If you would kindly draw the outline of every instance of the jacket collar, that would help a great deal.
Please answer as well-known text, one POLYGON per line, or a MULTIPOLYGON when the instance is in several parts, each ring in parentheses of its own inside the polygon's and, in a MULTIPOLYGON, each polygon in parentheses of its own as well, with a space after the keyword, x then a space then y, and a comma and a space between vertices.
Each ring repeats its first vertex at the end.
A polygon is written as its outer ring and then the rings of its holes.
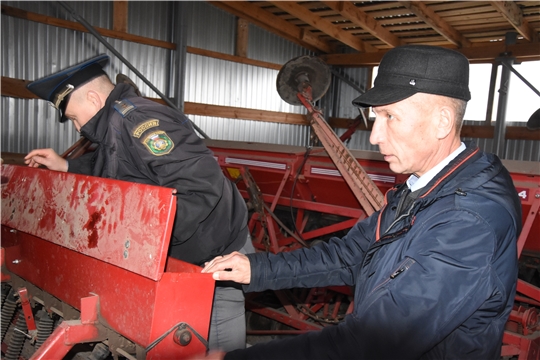
POLYGON ((128 97, 135 97, 136 95, 132 87, 129 84, 121 83, 116 86, 109 95, 103 108, 80 129, 81 134, 92 142, 100 144, 104 142, 107 138, 109 126, 109 120, 115 110, 114 109, 114 105, 115 101, 128 97))
MULTIPOLYGON (((412 219, 419 209, 426 206, 437 199, 454 193, 459 190, 458 186, 460 185, 462 180, 458 181, 454 187, 451 181, 470 164, 476 161, 482 154, 479 148, 472 142, 465 142, 467 148, 462 152, 448 164, 425 186, 418 190, 415 201, 401 218, 408 218, 412 219)), ((378 216, 376 235, 377 243, 381 237, 387 238, 386 234, 392 226, 388 224, 383 225, 386 221, 384 207, 380 212, 378 216), (384 226, 389 228, 380 228, 384 226)), ((387 192, 385 196, 385 207, 389 198, 392 203, 394 198, 400 194, 403 196, 408 186, 404 183, 398 185, 387 192)), ((412 225, 412 222, 397 232, 407 232, 412 225)), ((391 238, 395 238, 396 233, 392 233, 391 238)), ((483 177, 482 181, 487 180, 483 177)), ((391 222, 395 221, 392 217, 391 222)))
MULTIPOLYGON (((442 191, 447 183, 448 183, 468 164, 472 162, 480 156, 480 150, 474 142, 466 142, 466 149, 462 152, 447 165, 442 169, 440 173, 436 176, 424 187, 420 191, 418 198, 422 199, 428 197, 428 195, 438 193, 442 191)), ((453 189, 451 191, 453 192, 457 189, 453 189)))

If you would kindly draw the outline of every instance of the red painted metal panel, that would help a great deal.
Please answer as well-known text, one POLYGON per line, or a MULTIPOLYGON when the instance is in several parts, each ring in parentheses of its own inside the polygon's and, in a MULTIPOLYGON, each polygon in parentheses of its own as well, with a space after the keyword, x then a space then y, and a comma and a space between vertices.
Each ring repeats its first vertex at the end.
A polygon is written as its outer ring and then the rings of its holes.
POLYGON ((1 224, 34 235, 40 238, 155 280, 160 278, 165 266, 175 210, 175 199, 172 195, 172 189, 100 178, 11 165, 2 168, 2 203, 1 224))
MULTIPOLYGON (((210 274, 201 274, 199 267, 172 259, 168 259, 176 264, 169 269, 186 271, 181 273, 165 272, 160 280, 156 281, 41 239, 21 232, 11 232, 9 228, 2 226, 2 245, 5 251, 5 264, 8 271, 14 273, 43 290, 72 306, 79 309, 81 299, 92 293, 100 296, 100 322, 141 346, 145 347, 178 322, 186 322, 206 339, 208 334, 214 287, 214 281, 210 274)), ((149 353, 149 358, 157 359, 170 357, 173 353, 177 359, 189 355, 205 353, 205 347, 195 339, 185 348, 174 343, 170 334, 149 353)))

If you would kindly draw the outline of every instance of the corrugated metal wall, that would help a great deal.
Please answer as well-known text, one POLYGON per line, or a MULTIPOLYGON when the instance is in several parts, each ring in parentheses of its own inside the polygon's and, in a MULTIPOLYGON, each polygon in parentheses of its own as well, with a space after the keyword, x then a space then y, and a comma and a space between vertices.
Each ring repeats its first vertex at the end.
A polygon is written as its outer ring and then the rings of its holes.
MULTIPOLYGON (((27 80, 34 80, 75 64, 101 53, 112 54, 91 34, 57 27, 2 15, 2 76, 27 80)), ((43 100, 26 100, 2 97, 1 140, 1 150, 7 152, 26 153, 35 148, 51 147, 61 154, 80 138, 70 122, 63 124, 58 123, 58 113, 43 100)), ((116 39, 104 38, 126 58, 159 89, 167 93, 171 50, 116 39)), ((170 31, 170 19, 161 15, 170 13, 169 9, 172 4, 167 2, 133 2, 132 12, 151 14, 155 17, 155 21, 142 21, 135 16, 130 21, 129 28, 131 32, 143 35, 145 32, 160 40, 166 40, 170 31), (160 21, 167 27, 156 26, 160 21)), ((98 27, 111 28, 112 10, 112 2, 68 2, 69 6, 92 25, 98 27)), ((56 2, 2 2, 6 5, 41 14, 74 21, 70 14, 56 2)), ((111 63, 105 70, 113 80, 118 73, 124 73, 136 79, 128 67, 115 57, 111 55, 111 63)), ((150 88, 141 81, 136 80, 142 92, 148 96, 157 97, 150 88)))
MULTIPOLYGON (((270 69, 191 54, 187 54, 186 65, 185 101, 216 105, 295 113, 306 113, 303 108, 289 105, 280 98, 276 90, 276 78, 279 71, 270 69)), ((203 116, 189 116, 212 139, 260 142, 291 145, 307 145, 309 137, 309 128, 305 126, 292 125, 255 121, 219 118, 203 116)), ((236 26, 235 17, 222 10, 203 2, 189 2, 189 9, 193 16, 189 16, 187 45, 234 55, 236 26)), ((279 64, 283 64, 292 58, 310 53, 307 50, 255 26, 249 26, 248 58, 279 64)))
MULTIPOLYGON (((2 15, 2 76, 30 80, 34 80, 87 59, 100 53, 110 53, 93 35, 2 15)), ((186 54, 185 66, 184 101, 284 112, 305 113, 305 109, 287 104, 278 96, 275 86, 278 71, 190 54, 186 54)), ((174 26, 180 26, 186 32, 186 45, 234 55, 236 26, 235 17, 205 2, 130 1, 128 32, 138 35, 171 42, 178 31, 174 26), (175 17, 178 7, 189 14, 180 25, 175 17)), ((56 112, 42 100, 24 100, 2 97, 1 140, 1 151, 25 153, 34 148, 51 147, 61 153, 77 140, 78 136, 71 124, 58 124, 56 112)), ((266 122, 197 116, 190 117, 212 139, 234 140, 305 146, 309 143, 310 127, 266 122)), ((173 97, 175 74, 181 70, 174 67, 177 52, 161 48, 105 38, 165 95, 173 97)), ((300 55, 311 54, 308 50, 250 24, 249 31, 248 58, 280 64, 300 55)), ((359 111, 350 103, 360 92, 334 77, 337 83, 321 103, 328 108, 328 115, 345 118, 355 118, 359 111)), ((67 2, 76 12, 95 27, 112 28, 112 2, 108 1, 67 2)), ((23 2, 2 2, 6 5, 57 18, 74 21, 71 15, 56 2, 23 2)), ((506 158, 540 161, 539 141, 508 141, 506 158)), ((137 84, 144 96, 157 97, 155 93, 114 56, 111 56, 111 65, 106 69, 113 80, 118 72, 129 75, 137 84)), ((354 149, 377 150, 369 142, 369 133, 360 131, 354 134, 347 146, 354 149)), ((368 69, 343 69, 344 74, 359 84, 363 84, 368 69)), ((478 139, 479 145, 489 151, 493 140, 478 139)), ((346 130, 337 129, 339 135, 346 130)))

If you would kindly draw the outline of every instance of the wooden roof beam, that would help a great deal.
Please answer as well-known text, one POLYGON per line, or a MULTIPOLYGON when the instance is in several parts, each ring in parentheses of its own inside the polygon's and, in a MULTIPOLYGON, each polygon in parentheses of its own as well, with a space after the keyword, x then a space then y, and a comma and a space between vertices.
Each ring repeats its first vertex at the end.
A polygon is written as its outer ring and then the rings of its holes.
POLYGON ((460 48, 466 47, 470 47, 471 43, 459 32, 451 26, 431 9, 421 1, 399 1, 399 3, 411 11, 449 41, 460 48))
POLYGON ((526 19, 524 19, 523 14, 521 10, 517 4, 512 1, 490 1, 491 4, 525 39, 532 42, 537 42, 538 40, 535 31, 529 25, 526 19))
MULTIPOLYGON (((537 44, 525 44, 507 45, 503 42, 498 42, 490 45, 482 46, 477 46, 466 48, 456 50, 466 56, 471 63, 492 63, 504 53, 509 53, 519 61, 535 61, 540 60, 540 54, 538 50, 537 44)), ((383 56, 387 51, 382 50, 377 53, 373 53, 337 54, 331 54, 319 56, 328 64, 334 66, 355 67, 378 66, 383 56)))
POLYGON ((348 1, 324 1, 325 4, 332 9, 338 12, 345 18, 349 20, 354 24, 360 26, 371 34, 392 47, 396 47, 404 44, 400 39, 385 28, 372 17, 348 1))
POLYGON ((219 1, 208 1, 209 3, 226 11, 238 17, 243 18, 256 25, 286 39, 315 52, 331 53, 336 52, 335 47, 328 42, 317 37, 310 32, 291 24, 268 11, 264 10, 259 7, 244 1, 229 1, 225 2, 219 1))
POLYGON ((270 3, 296 17, 333 38, 334 38, 356 50, 362 52, 375 52, 379 50, 369 44, 364 42, 359 38, 346 31, 343 30, 329 21, 313 13, 309 10, 295 2, 281 1, 267 1, 270 3))

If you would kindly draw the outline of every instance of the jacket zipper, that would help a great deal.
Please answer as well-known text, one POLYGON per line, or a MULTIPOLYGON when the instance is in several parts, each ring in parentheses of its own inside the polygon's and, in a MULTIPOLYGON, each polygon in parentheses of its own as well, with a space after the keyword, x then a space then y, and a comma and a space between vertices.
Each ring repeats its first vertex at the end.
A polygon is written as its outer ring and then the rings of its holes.
MULTIPOLYGON (((408 210, 406 214, 403 214, 401 215, 391 223, 384 233, 385 234, 389 232, 392 228, 398 222, 405 217, 410 216, 411 214, 411 210, 412 210, 414 206, 414 202, 413 202, 408 210)), ((384 235, 380 237, 384 237, 384 235)))
POLYGON ((390 275, 391 280, 392 279, 394 279, 398 276, 405 271, 410 268, 415 261, 414 260, 409 258, 405 263, 394 272, 390 275))
POLYGON ((407 258, 390 276, 381 283, 374 288, 368 295, 367 297, 371 296, 372 294, 392 280, 394 279, 402 273, 409 269, 415 262, 416 261, 411 258, 407 258))

